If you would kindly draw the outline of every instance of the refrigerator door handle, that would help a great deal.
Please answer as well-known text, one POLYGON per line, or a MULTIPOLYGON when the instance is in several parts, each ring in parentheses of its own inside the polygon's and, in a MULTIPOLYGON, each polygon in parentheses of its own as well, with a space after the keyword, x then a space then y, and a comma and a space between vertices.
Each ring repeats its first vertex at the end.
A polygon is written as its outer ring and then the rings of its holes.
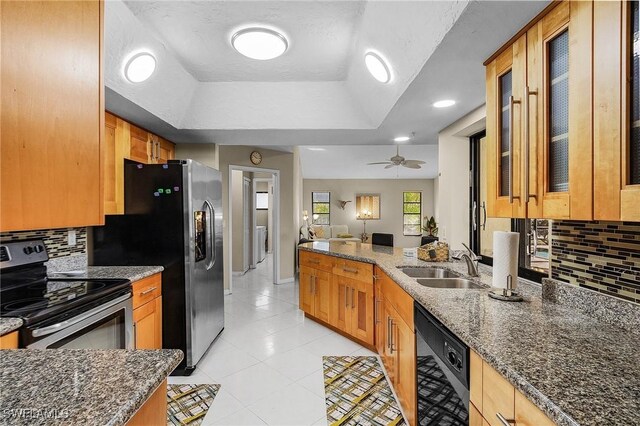
POLYGON ((209 235, 210 235, 209 247, 209 251, 211 254, 211 258, 209 262, 206 266, 206 269, 209 270, 213 267, 216 261, 215 238, 216 237, 215 232, 215 210, 211 203, 207 200, 205 200, 205 206, 208 208, 210 216, 210 220, 208 221, 210 229, 209 235))

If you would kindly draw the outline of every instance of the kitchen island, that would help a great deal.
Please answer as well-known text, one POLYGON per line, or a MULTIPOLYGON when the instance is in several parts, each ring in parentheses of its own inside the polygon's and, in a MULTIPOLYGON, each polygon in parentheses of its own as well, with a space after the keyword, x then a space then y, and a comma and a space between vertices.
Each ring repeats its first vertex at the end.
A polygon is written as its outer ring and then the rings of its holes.
POLYGON ((468 267, 462 262, 431 263, 403 256, 402 249, 347 242, 300 244, 299 250, 360 262, 374 264, 440 321, 557 425, 564 425, 640 424, 640 367, 636 350, 640 345, 640 335, 584 313, 566 304, 556 303, 542 297, 542 287, 538 284, 518 279, 518 289, 525 299, 522 303, 504 302, 489 298, 488 293, 491 282, 491 267, 480 266, 480 278, 471 278, 486 287, 475 289, 440 289, 423 286, 400 270, 398 266, 446 268, 466 277, 468 267))
POLYGON ((124 425, 134 419, 133 424, 155 424, 137 417, 136 413, 146 414, 151 411, 160 418, 166 419, 166 378, 184 357, 180 350, 90 350, 60 349, 32 350, 0 350, 0 424, 25 425, 47 424, 124 425), (160 413, 157 408, 163 406, 165 411, 160 413))

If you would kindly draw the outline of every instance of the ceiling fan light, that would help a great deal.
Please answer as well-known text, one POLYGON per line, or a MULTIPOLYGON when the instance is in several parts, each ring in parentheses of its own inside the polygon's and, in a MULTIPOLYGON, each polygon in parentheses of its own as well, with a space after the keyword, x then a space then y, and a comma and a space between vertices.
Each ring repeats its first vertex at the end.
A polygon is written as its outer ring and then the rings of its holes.
POLYGON ((237 32, 232 36, 231 41, 232 46, 241 54, 249 58, 257 60, 269 60, 280 56, 285 53, 288 47, 288 40, 279 32, 271 29, 260 27, 253 27, 251 28, 246 28, 237 32))
POLYGON ((368 70, 373 77, 378 81, 385 84, 390 82, 391 78, 391 74, 390 69, 387 63, 379 54, 372 52, 367 52, 365 55, 365 64, 368 70))

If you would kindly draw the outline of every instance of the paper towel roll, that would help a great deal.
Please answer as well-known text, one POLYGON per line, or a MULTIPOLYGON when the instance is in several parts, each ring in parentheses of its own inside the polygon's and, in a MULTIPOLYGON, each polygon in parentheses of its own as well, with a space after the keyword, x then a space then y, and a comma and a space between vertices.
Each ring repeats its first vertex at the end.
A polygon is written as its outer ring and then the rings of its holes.
POLYGON ((498 288, 507 288, 507 277, 511 274, 513 287, 514 291, 517 286, 519 250, 519 233, 513 232, 495 231, 493 237, 493 277, 492 286, 498 288))

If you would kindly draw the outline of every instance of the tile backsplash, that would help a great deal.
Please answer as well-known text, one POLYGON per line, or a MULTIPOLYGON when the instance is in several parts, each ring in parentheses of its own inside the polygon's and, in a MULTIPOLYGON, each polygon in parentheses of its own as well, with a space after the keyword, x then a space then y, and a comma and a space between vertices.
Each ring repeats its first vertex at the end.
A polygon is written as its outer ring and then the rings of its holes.
POLYGON ((552 221, 551 273, 552 278, 614 296, 640 303, 640 223, 630 222, 610 222, 552 221))
POLYGON ((87 227, 79 227, 77 228, 69 228, 45 230, 23 231, 0 233, 0 241, 5 242, 5 241, 20 240, 35 238, 42 238, 47 249, 48 254, 51 259, 69 256, 77 254, 85 254, 87 250, 87 227), (69 230, 76 230, 76 246, 69 246, 67 239, 69 230))

